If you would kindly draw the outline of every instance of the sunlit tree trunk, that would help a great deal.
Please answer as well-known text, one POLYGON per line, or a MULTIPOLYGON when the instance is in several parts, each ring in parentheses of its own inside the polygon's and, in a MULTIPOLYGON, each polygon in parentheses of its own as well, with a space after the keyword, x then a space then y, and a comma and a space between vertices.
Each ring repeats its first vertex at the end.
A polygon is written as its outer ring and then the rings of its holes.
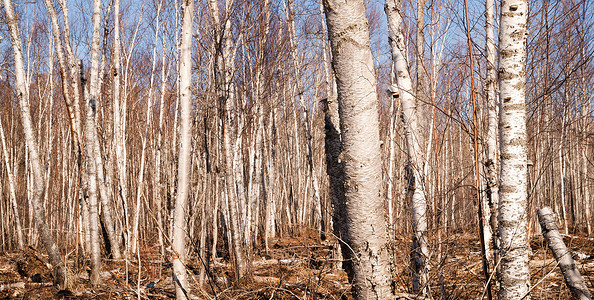
POLYGON ((192 61, 191 54, 194 11, 194 0, 184 0, 182 3, 182 10, 183 16, 180 49, 179 82, 180 108, 180 140, 178 164, 177 191, 174 214, 172 243, 174 252, 172 258, 173 264, 174 280, 176 288, 176 298, 179 300, 186 299, 188 289, 187 278, 187 274, 185 266, 186 250, 186 217, 189 194, 190 183, 190 179, 192 132, 192 120, 191 111, 192 107, 191 90, 192 61))
POLYGON ((494 35, 494 16, 495 0, 486 0, 486 18, 486 42, 485 49, 487 74, 486 75, 485 90, 488 113, 488 124, 486 142, 486 149, 487 155, 485 165, 487 174, 486 183, 487 183, 485 200, 488 202, 484 207, 484 220, 488 221, 490 225, 484 226, 484 238, 489 248, 486 248, 486 254, 489 260, 493 261, 493 253, 488 249, 497 250, 497 235, 493 234, 497 228, 496 210, 499 200, 498 179, 499 181, 498 170, 497 146, 498 130, 498 102, 496 88, 496 82, 497 78, 496 69, 496 54, 494 35))
POLYGON ((241 162, 240 158, 241 132, 237 129, 242 127, 237 115, 238 107, 235 95, 235 86, 233 80, 235 54, 232 48, 230 15, 232 0, 225 1, 225 16, 224 23, 220 22, 218 1, 210 0, 208 4, 211 11, 216 47, 220 47, 216 51, 215 72, 218 79, 216 86, 219 98, 223 102, 218 104, 224 107, 223 134, 223 149, 226 193, 225 195, 229 218, 227 218, 230 235, 230 251, 233 255, 235 271, 235 278, 237 282, 249 272, 243 245, 241 225, 240 204, 246 203, 241 162))
POLYGON ((115 151, 116 169, 118 184, 117 194, 124 208, 124 224, 126 232, 126 247, 128 250, 132 246, 130 242, 129 222, 128 201, 128 195, 126 177, 126 162, 125 139, 125 134, 124 130, 125 126, 124 111, 126 108, 125 102, 121 98, 121 70, 120 66, 121 62, 120 17, 120 0, 114 0, 114 36, 113 59, 113 92, 113 103, 113 131, 115 151))
POLYGON ((412 82, 406 61, 406 50, 403 31, 402 17, 403 13, 400 0, 386 0, 385 10, 388 20, 389 38, 398 90, 393 92, 393 97, 400 98, 408 159, 409 194, 411 192, 413 240, 411 259, 413 270, 413 293, 427 294, 428 273, 426 260, 429 256, 427 236, 427 203, 423 175, 422 133, 420 133, 419 116, 412 89, 412 82))
POLYGON ((154 83, 154 79, 156 71, 157 49, 160 21, 160 17, 162 2, 159 2, 157 10, 156 23, 152 59, 152 63, 150 75, 148 96, 147 100, 145 130, 142 140, 140 163, 136 196, 136 205, 132 236, 136 238, 132 241, 136 243, 136 250, 139 246, 138 244, 140 213, 142 192, 144 185, 144 177, 146 158, 146 150, 150 127, 151 117, 153 113, 154 83))
MULTIPOLYGON (((429 96, 427 80, 427 69, 425 63, 425 38, 424 34, 425 24, 425 12, 426 0, 417 0, 416 41, 416 75, 416 92, 417 110, 420 111, 418 123, 421 128, 428 132, 430 130, 428 122, 430 118, 424 117, 428 112, 427 100, 429 100, 429 96)), ((430 145, 430 136, 419 135, 419 139, 421 139, 419 143, 423 146, 426 141, 430 145)), ((426 133, 418 132, 424 134, 426 133)))
POLYGON ((549 248, 558 262, 559 267, 563 273, 566 283, 569 288, 574 299, 581 300, 591 300, 592 298, 584 281, 584 280, 576 266, 571 253, 567 248, 558 229, 556 217, 552 210, 548 207, 544 207, 538 210, 538 217, 541 228, 549 248))
POLYGON ((96 156, 101 154, 95 152, 95 144, 97 139, 96 122, 95 120, 97 104, 100 96, 99 59, 101 7, 101 1, 95 0, 93 12, 93 31, 92 38, 90 79, 89 90, 85 95, 86 109, 86 126, 85 139, 86 163, 88 170, 88 191, 89 213, 89 230, 91 243, 90 248, 92 272, 90 278, 92 284, 99 284, 101 280, 100 276, 101 264, 101 253, 99 235, 98 200, 97 171, 96 156))
POLYGON ((60 74, 62 78, 62 90, 64 97, 67 111, 71 127, 75 149, 79 149, 79 138, 81 137, 81 133, 76 125, 76 119, 71 104, 72 101, 69 86, 68 84, 71 82, 71 73, 66 72, 68 69, 64 55, 57 17, 53 4, 50 0, 44 0, 51 22, 52 27, 51 30, 53 37, 60 68, 60 74))
POLYGON ((529 299, 529 275, 528 263, 530 250, 527 233, 528 226, 527 203, 527 154, 525 86, 526 82, 526 75, 525 71, 528 4, 527 0, 503 0, 501 6, 501 17, 499 35, 500 54, 499 59, 500 111, 500 119, 499 128, 500 132, 501 164, 499 199, 499 231, 501 246, 501 272, 499 297, 504 300, 513 299, 529 299))
POLYGON ((24 249, 24 241, 22 229, 21 222, 19 214, 17 201, 15 188, 16 186, 13 172, 9 163, 9 159, 2 122, 0 120, 0 135, 2 146, 3 156, 5 165, 7 172, 8 181, 10 197, 11 204, 14 216, 14 222, 16 226, 17 239, 18 245, 20 249, 24 249))
POLYGON ((61 289, 66 289, 70 287, 71 283, 66 266, 61 256, 60 251, 53 238, 46 223, 45 213, 42 202, 44 191, 43 171, 39 157, 39 149, 37 140, 35 138, 30 110, 29 95, 29 91, 26 85, 26 77, 23 60, 21 36, 19 30, 12 3, 10 0, 4 0, 4 6, 6 22, 9 28, 10 32, 12 47, 14 54, 15 73, 18 100, 21 112, 21 119, 30 163, 30 167, 32 174, 32 178, 34 182, 32 192, 29 196, 38 229, 44 246, 48 254, 50 262, 54 270, 54 283, 61 289))
POLYGON ((344 181, 345 213, 335 226, 340 226, 346 230, 345 240, 353 253, 351 262, 352 270, 347 269, 350 281, 354 284, 354 295, 359 299, 390 299, 394 297, 391 285, 390 263, 388 258, 387 233, 383 212, 384 208, 381 178, 381 158, 376 86, 364 1, 324 1, 329 35, 333 56, 333 65, 336 75, 342 138, 342 152, 339 158, 344 162, 344 181))
MULTIPOLYGON (((300 117, 295 119, 296 125, 301 118, 301 121, 305 127, 305 131, 307 142, 307 158, 309 174, 313 190, 314 211, 315 213, 313 221, 320 224, 320 230, 324 231, 325 230, 321 213, 321 203, 318 180, 313 161, 312 137, 311 128, 310 114, 305 102, 301 71, 300 70, 300 65, 297 53, 297 46, 295 26, 295 13, 292 0, 289 0, 287 9, 289 18, 288 19, 290 52, 292 59, 293 76, 296 83, 295 86, 295 92, 297 96, 299 104, 300 117)), ((299 151, 299 132, 297 126, 295 133, 296 138, 297 150, 299 151)), ((304 198, 309 200, 309 197, 304 198)))
POLYGON ((163 252, 164 249, 164 231, 162 198, 163 184, 162 173, 165 173, 161 169, 163 139, 163 126, 165 111, 165 97, 167 82, 166 74, 170 64, 166 64, 166 54, 165 50, 166 46, 165 33, 165 26, 163 26, 162 39, 162 44, 163 50, 161 58, 161 85, 160 89, 159 112, 156 144, 155 167, 155 175, 154 180, 156 184, 153 189, 154 192, 155 202, 157 209, 157 225, 159 228, 159 242, 163 252))

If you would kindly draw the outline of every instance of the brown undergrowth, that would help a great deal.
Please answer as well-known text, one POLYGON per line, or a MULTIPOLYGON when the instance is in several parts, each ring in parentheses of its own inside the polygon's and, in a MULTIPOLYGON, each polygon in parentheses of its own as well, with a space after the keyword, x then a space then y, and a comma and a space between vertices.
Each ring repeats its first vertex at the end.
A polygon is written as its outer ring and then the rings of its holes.
MULTIPOLYGON (((200 259, 195 256, 190 257, 188 267, 191 274, 192 289, 188 292, 196 299, 352 299, 346 275, 340 268, 335 241, 321 241, 316 234, 311 233, 300 236, 281 238, 270 242, 267 251, 264 247, 255 249, 251 279, 240 283, 233 282, 232 270, 224 254, 215 260, 201 277, 200 259)), ((28 247, 24 250, 0 254, 0 299, 169 299, 175 296, 170 263, 162 258, 159 247, 144 247, 139 256, 129 260, 104 260, 101 285, 93 287, 89 285, 88 268, 83 261, 77 268, 74 261, 69 261, 69 269, 74 271, 75 287, 68 291, 58 291, 51 285, 52 275, 43 251, 28 247)), ((433 245, 435 250, 431 258, 431 294, 434 299, 479 299, 484 292, 483 277, 478 240, 470 235, 461 234, 452 236, 440 245, 433 245)), ((536 238, 531 241, 532 251, 530 266, 533 289, 531 293, 533 299, 571 299, 555 261, 541 238, 536 238)), ((588 287, 592 288, 594 281, 594 240, 575 236, 565 236, 565 242, 574 254, 576 262, 586 281, 588 287)), ((391 245, 395 263, 394 274, 396 290, 405 300, 409 287, 411 273, 407 267, 410 244, 405 237, 397 237, 391 245)))

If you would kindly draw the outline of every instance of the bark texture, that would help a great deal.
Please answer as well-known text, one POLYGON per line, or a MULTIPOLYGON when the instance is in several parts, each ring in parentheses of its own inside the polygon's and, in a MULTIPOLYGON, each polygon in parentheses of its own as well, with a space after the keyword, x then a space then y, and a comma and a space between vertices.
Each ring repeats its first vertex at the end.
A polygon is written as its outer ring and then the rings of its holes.
POLYGON ((187 273, 185 268, 186 246, 186 215, 190 184, 191 150, 191 145, 192 139, 191 132, 192 128, 191 107, 191 72, 192 62, 191 57, 193 17, 194 17, 194 0, 185 0, 182 4, 183 16, 180 49, 179 84, 180 108, 180 137, 177 185, 177 191, 174 214, 173 227, 173 262, 174 280, 176 284, 176 298, 180 300, 187 298, 187 273))
POLYGON ((496 53, 494 37, 494 14, 495 0, 487 0, 485 16, 486 18, 486 38, 485 53, 487 61, 486 66, 487 71, 485 84, 488 114, 488 123, 486 145, 487 158, 485 162, 485 166, 487 174, 486 181, 487 185, 485 198, 487 203, 483 203, 484 211, 484 220, 488 221, 489 225, 484 227, 484 234, 486 245, 491 247, 486 249, 487 258, 492 262, 495 255, 491 252, 495 252, 497 248, 496 236, 495 232, 497 228, 496 215, 496 208, 499 200, 498 173, 497 143, 498 131, 498 102, 496 88, 497 90, 496 57, 496 53))
POLYGON ((419 123, 419 115, 412 89, 412 82, 406 60, 407 54, 404 39, 402 16, 402 5, 400 0, 386 0, 385 11, 388 19, 389 41, 391 49, 395 75, 398 87, 393 96, 401 101, 408 162, 408 191, 411 195, 413 239, 411 258, 413 273, 413 293, 427 294, 428 271, 426 261, 429 256, 427 232, 428 223, 427 214, 427 203, 423 175, 422 136, 419 123))
POLYGON ((24 66, 22 48, 22 43, 20 34, 12 3, 10 0, 4 0, 4 8, 6 16, 6 22, 9 27, 14 58, 15 69, 14 73, 17 87, 17 95, 21 113, 21 120, 25 137, 25 141, 28 152, 33 182, 32 195, 30 202, 32 209, 42 242, 48 254, 48 256, 54 270, 54 283, 60 289, 68 289, 71 285, 66 266, 63 260, 59 249, 53 238, 45 221, 45 214, 42 202, 44 191, 44 178, 41 164, 39 156, 39 146, 35 136, 30 110, 29 97, 24 66))
POLYGON ((579 271, 576 266, 571 254, 564 243, 557 224, 555 215, 550 207, 544 207, 538 211, 538 216, 543 235, 547 242, 548 246, 551 250, 564 276, 567 285, 574 299, 583 300, 588 300, 592 298, 579 271))
POLYGON ((99 93, 101 84, 99 74, 99 59, 100 55, 99 50, 101 34, 100 35, 101 9, 101 1, 95 0, 93 12, 93 27, 90 76, 89 92, 85 100, 87 105, 86 124, 86 130, 85 135, 86 145, 85 149, 87 154, 86 161, 88 174, 89 228, 91 243, 91 262, 92 270, 90 279, 92 284, 99 284, 101 280, 100 277, 101 263, 100 252, 101 254, 99 235, 98 200, 97 167, 96 158, 101 153, 96 153, 95 146, 97 139, 96 121, 95 120, 97 104, 100 96, 99 93))
POLYGON ((348 229, 347 243, 353 252, 352 273, 348 275, 354 286, 354 294, 359 299, 393 299, 387 243, 387 231, 383 216, 383 203, 381 187, 381 171, 378 112, 377 107, 376 81, 373 66, 364 1, 360 0, 354 1, 324 1, 326 16, 333 57, 332 63, 334 68, 337 84, 339 110, 341 123, 342 151, 339 158, 344 164, 345 219, 334 221, 345 224, 348 229))
POLYGON ((500 107, 500 130, 501 166, 499 198, 499 230, 501 246, 501 256, 500 299, 529 299, 529 272, 528 265, 529 257, 527 201, 527 154, 525 89, 526 77, 525 70, 528 4, 526 0, 503 0, 501 6, 501 24, 499 35, 500 55, 499 59, 500 107))

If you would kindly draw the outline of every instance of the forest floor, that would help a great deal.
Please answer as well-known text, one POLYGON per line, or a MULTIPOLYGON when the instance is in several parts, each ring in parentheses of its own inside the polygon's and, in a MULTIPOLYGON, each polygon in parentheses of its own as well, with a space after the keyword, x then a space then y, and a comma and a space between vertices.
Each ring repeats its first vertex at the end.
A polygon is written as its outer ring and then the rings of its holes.
MULTIPOLYGON (((271 242, 268 251, 256 251, 253 260, 253 280, 238 285, 230 280, 232 272, 229 264, 221 258, 217 258, 204 278, 203 289, 191 289, 192 298, 201 299, 352 299, 346 276, 335 258, 335 245, 329 241, 323 241, 311 235, 291 238, 282 238, 271 242)), ((91 288, 89 284, 88 268, 83 265, 75 276, 76 284, 70 291, 58 291, 51 283, 52 275, 46 264, 47 259, 43 252, 29 247, 23 251, 0 253, 0 299, 162 299, 173 298, 175 293, 171 275, 171 263, 162 260, 158 248, 145 248, 140 254, 140 265, 137 260, 103 261, 102 284, 91 288)), ((430 271, 431 292, 434 299, 479 299, 484 290, 480 249, 477 239, 467 234, 449 236, 430 260, 434 262, 430 271)), ((571 299, 554 259, 540 237, 531 241, 532 251, 530 264, 533 299, 571 299)), ((577 265, 591 291, 594 283, 594 240, 575 236, 565 236, 565 242, 572 251, 577 265)), ((394 273, 396 290, 400 293, 402 299, 408 299, 406 292, 410 283, 410 272, 408 268, 408 238, 395 238, 393 253, 396 266, 394 273)), ((199 276, 198 259, 194 258, 188 268, 194 275, 191 280, 196 287, 199 276)))

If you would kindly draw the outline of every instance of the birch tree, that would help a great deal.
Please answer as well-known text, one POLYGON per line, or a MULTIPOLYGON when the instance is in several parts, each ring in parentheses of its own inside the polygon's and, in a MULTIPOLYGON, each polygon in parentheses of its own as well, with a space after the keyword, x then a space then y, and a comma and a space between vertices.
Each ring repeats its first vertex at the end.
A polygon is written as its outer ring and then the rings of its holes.
POLYGON ((192 32, 194 13, 194 0, 184 0, 182 3, 182 27, 180 48, 179 77, 180 117, 180 144, 179 148, 177 192, 175 204, 173 227, 173 266, 174 278, 176 289, 176 298, 180 300, 187 298, 187 273, 185 268, 186 250, 186 216, 189 193, 190 180, 192 129, 192 121, 191 112, 192 104, 190 83, 191 85, 192 65, 191 53, 192 41, 192 32))
POLYGON ((14 176, 11 167, 9 163, 9 159, 2 122, 0 122, 0 136, 4 161, 7 173, 9 187, 10 199, 13 212, 14 216, 14 220, 16 227, 17 239, 18 245, 20 249, 24 249, 24 241, 22 229, 21 222, 19 215, 15 185, 16 187, 14 176))
POLYGON ((412 82, 406 60, 407 56, 403 31, 402 15, 403 15, 401 0, 386 0, 385 10, 388 20, 388 34, 397 85, 397 90, 393 91, 393 97, 400 98, 402 108, 406 145, 406 150, 408 158, 409 178, 408 189, 411 194, 413 239, 411 259, 413 271, 413 293, 427 294, 428 273, 426 260, 429 256, 427 242, 427 203, 423 179, 422 152, 419 117, 412 88, 412 82))
POLYGON ((27 148, 32 176, 34 183, 30 201, 40 236, 54 270, 54 283, 60 289, 68 289, 71 285, 70 279, 59 249, 53 238, 46 222, 45 214, 42 202, 44 193, 44 177, 39 155, 39 145, 34 132, 30 109, 29 96, 29 90, 26 83, 26 77, 23 59, 22 44, 19 30, 12 3, 10 0, 4 0, 4 6, 6 21, 10 31, 12 50, 13 48, 15 69, 14 73, 16 81, 17 96, 21 113, 21 120, 25 137, 25 143, 27 148))
POLYGON ((549 248, 558 262, 558 265, 564 275, 565 281, 574 299, 583 300, 588 300, 592 298, 582 276, 581 275, 576 265, 571 253, 567 248, 559 232, 555 214, 549 207, 544 207, 538 210, 538 218, 544 236, 549 248))
POLYGON ((213 25, 216 51, 215 66, 215 77, 217 78, 216 87, 219 98, 222 102, 219 108, 224 110, 223 133, 223 148, 225 175, 226 192, 225 197, 229 214, 230 250, 233 254, 236 282, 249 273, 248 265, 246 261, 247 257, 242 246, 240 210, 240 205, 246 203, 241 160, 241 137, 242 127, 236 101, 235 86, 233 79, 234 71, 235 51, 232 47, 230 13, 234 0, 228 0, 224 2, 224 18, 222 23, 219 14, 219 4, 214 0, 209 0, 208 4, 211 12, 211 20, 213 25))
POLYGON ((113 101, 113 130, 116 166, 118 185, 117 194, 121 200, 124 208, 124 223, 126 230, 126 248, 129 250, 132 246, 130 242, 128 202, 128 189, 126 179, 126 158, 125 135, 125 117, 126 103, 125 99, 121 99, 121 62, 120 17, 120 0, 114 0, 114 28, 113 67, 113 79, 112 77, 113 87, 112 93, 113 101))
POLYGON ((499 200, 498 181, 497 136, 498 138, 498 102, 496 90, 496 82, 497 78, 496 69, 496 54, 494 35, 494 18, 495 0, 487 0, 485 13, 486 21, 485 27, 486 33, 485 49, 487 74, 486 75, 485 90, 488 113, 488 124, 486 142, 486 156, 485 166, 487 174, 486 181, 487 185, 486 190, 486 199, 487 203, 483 205, 485 214, 484 219, 489 222, 489 226, 484 226, 484 237, 487 246, 492 246, 486 249, 486 255, 490 261, 493 257, 489 248, 494 251, 497 247, 496 236, 492 233, 497 229, 496 214, 496 208, 499 200))
POLYGON ((346 224, 346 241, 353 253, 352 272, 348 275, 354 286, 354 294, 359 299, 388 299, 394 297, 391 285, 390 263, 388 258, 387 231, 383 216, 383 202, 381 188, 381 166, 376 84, 370 45, 368 22, 365 15, 365 6, 362 0, 350 1, 330 0, 324 2, 329 35, 333 57, 333 65, 337 82, 338 100, 342 138, 342 159, 344 163, 344 176, 345 214, 343 219, 336 221, 346 224))
POLYGON ((100 273, 101 265, 99 237, 97 169, 96 158, 101 153, 96 153, 95 146, 97 138, 96 123, 95 118, 97 103, 99 99, 100 86, 99 69, 99 50, 100 42, 101 0, 95 0, 93 10, 93 28, 91 50, 91 64, 89 90, 85 97, 86 109, 86 127, 85 138, 86 162, 88 170, 88 187, 89 209, 89 228, 91 243, 91 262, 92 270, 90 278, 92 284, 97 284, 101 282, 100 273))
POLYGON ((525 70, 528 4, 528 0, 503 0, 501 4, 501 17, 499 33, 500 54, 499 52, 500 118, 499 128, 500 136, 501 165, 499 198, 499 231, 501 246, 501 272, 499 297, 504 300, 513 299, 529 299, 529 271, 528 267, 529 253, 527 211, 527 150, 525 88, 526 80, 525 70))

